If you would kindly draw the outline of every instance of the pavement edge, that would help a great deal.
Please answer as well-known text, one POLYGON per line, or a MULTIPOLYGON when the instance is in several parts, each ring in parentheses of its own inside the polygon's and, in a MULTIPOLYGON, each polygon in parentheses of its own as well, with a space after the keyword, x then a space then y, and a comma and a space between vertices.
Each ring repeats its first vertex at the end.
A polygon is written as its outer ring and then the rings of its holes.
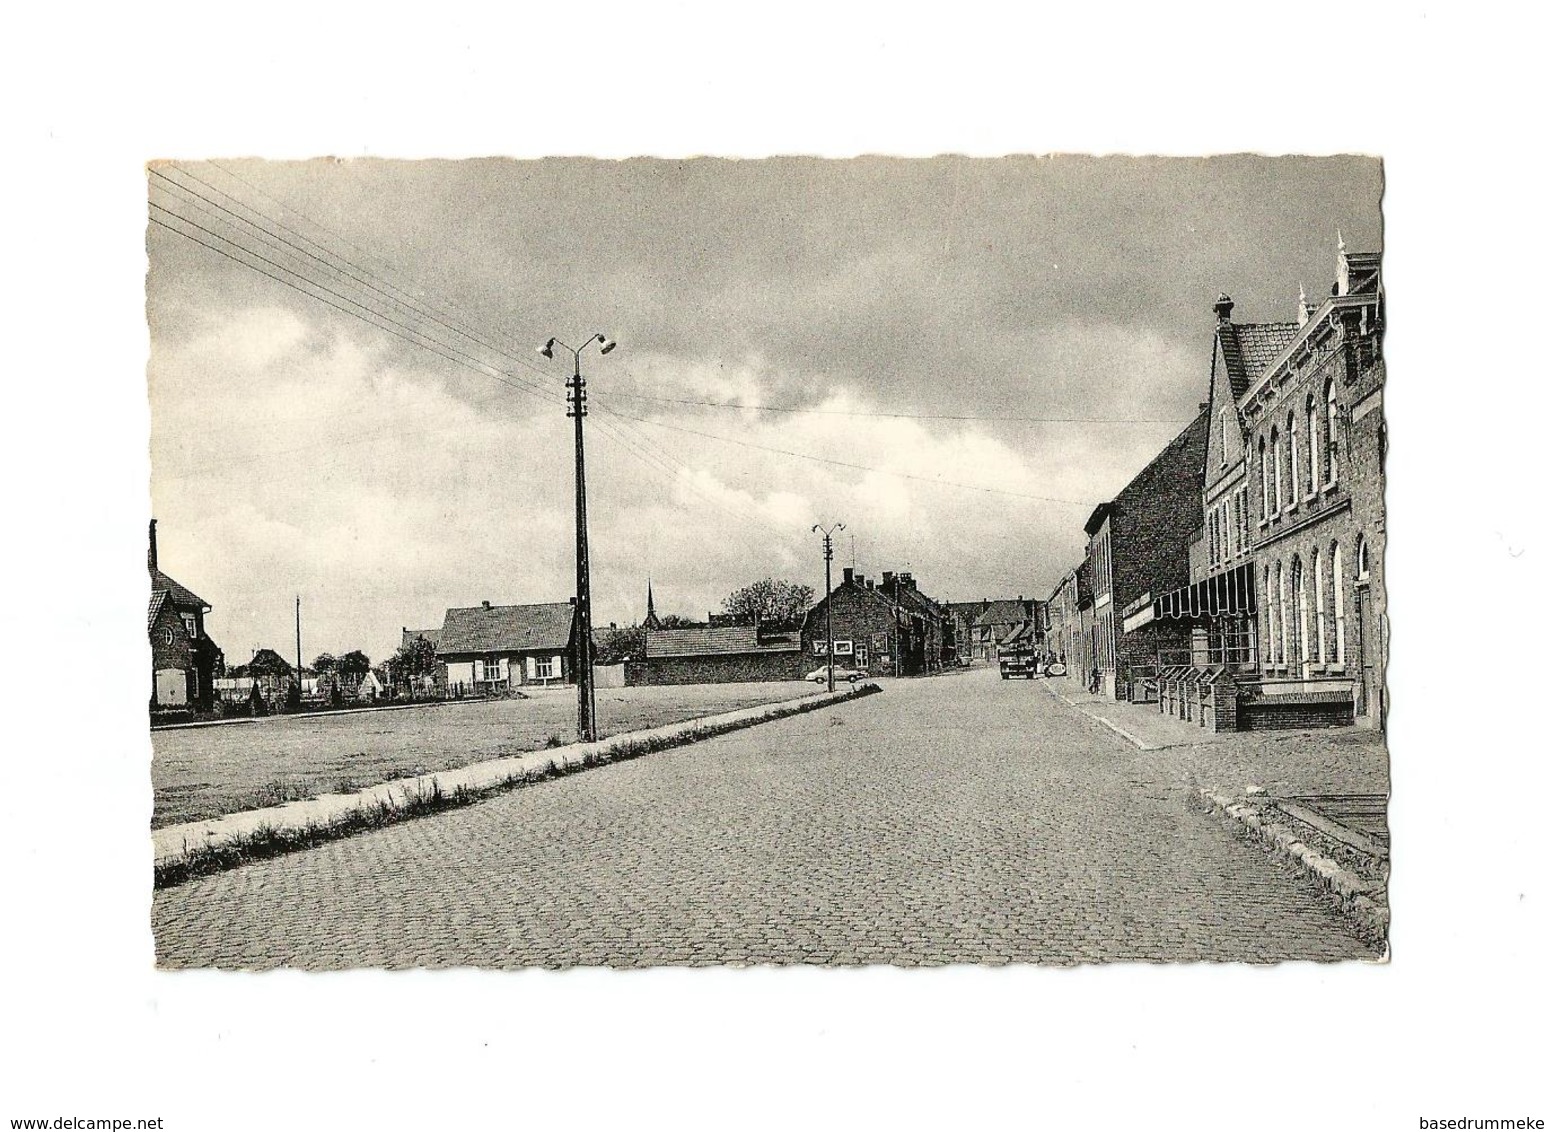
POLYGON ((692 743, 880 693, 878 684, 866 683, 838 691, 772 703, 613 736, 591 743, 578 743, 380 784, 350 795, 327 795, 279 806, 152 830, 153 888, 165 888, 206 875, 477 802, 518 787, 692 743))
POLYGON ((1293 829, 1269 818, 1256 806, 1234 801, 1221 793, 1206 788, 1197 790, 1199 799, 1222 819, 1238 826, 1247 834, 1297 865, 1336 898, 1346 919, 1365 942, 1377 948, 1383 960, 1389 957, 1390 912, 1385 903, 1385 892, 1338 863, 1308 847, 1293 829))

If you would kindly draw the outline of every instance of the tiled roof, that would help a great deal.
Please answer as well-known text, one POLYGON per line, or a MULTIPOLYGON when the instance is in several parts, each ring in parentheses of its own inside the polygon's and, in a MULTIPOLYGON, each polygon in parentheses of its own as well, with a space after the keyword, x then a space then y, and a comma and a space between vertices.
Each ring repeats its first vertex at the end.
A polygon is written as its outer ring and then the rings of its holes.
POLYGON ((1294 339, 1301 328, 1297 323, 1237 323, 1221 322, 1216 331, 1233 393, 1237 398, 1241 397, 1254 379, 1261 375, 1294 339))
POLYGON ((147 621, 148 632, 152 629, 160 612, 167 600, 168 594, 166 590, 154 590, 150 597, 147 621))
POLYGON ((976 625, 989 626, 1003 624, 1017 624, 1027 620, 1032 616, 1029 607, 1016 600, 1005 599, 993 602, 986 611, 976 621, 976 625))
POLYGON ((453 608, 446 611, 444 624, 439 632, 438 651, 442 655, 550 650, 557 651, 565 650, 571 642, 574 612, 571 602, 527 605, 453 608))
POLYGON ((649 631, 646 636, 646 656, 650 658, 721 655, 798 651, 800 645, 796 636, 790 635, 761 639, 755 626, 733 626, 731 627, 683 629, 649 631))
POLYGON ((413 641, 418 638, 424 639, 430 643, 434 649, 438 648, 442 631, 441 628, 423 629, 418 630, 402 628, 402 636, 401 647, 408 646, 413 641))
POLYGON ((152 568, 150 572, 152 593, 165 592, 175 608, 196 608, 202 611, 210 608, 208 603, 158 569, 152 568))

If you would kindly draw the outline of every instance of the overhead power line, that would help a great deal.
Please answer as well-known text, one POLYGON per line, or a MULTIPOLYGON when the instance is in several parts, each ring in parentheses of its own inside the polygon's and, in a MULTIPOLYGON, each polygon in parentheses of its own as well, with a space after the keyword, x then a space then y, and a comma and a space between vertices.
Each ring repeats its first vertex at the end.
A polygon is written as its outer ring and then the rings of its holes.
POLYGON ((912 413, 738 404, 726 402, 664 397, 623 392, 606 388, 603 392, 614 398, 714 408, 726 410, 865 418, 1054 424, 1154 424, 1185 428, 1186 421, 1162 418, 1118 418, 1034 416, 1010 414, 997 415, 912 413))
POLYGON ((739 446, 809 461, 845 467, 856 470, 934 484, 943 487, 953 487, 1038 501, 1084 507, 1093 506, 1093 503, 1038 495, 914 474, 769 446, 704 432, 665 422, 622 414, 601 406, 595 406, 599 411, 615 416, 622 416, 642 423, 739 446))

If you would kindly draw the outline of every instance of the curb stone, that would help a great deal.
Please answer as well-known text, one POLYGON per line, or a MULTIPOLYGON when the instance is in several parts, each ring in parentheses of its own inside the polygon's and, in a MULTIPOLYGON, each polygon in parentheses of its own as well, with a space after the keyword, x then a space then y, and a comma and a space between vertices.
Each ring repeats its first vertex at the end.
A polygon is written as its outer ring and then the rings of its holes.
POLYGON ((608 737, 599 741, 545 749, 379 784, 351 794, 325 794, 309 799, 151 830, 155 888, 295 849, 306 848, 428 813, 478 801, 507 789, 694 742, 878 693, 879 686, 868 682, 842 690, 775 702, 608 737))
POLYGON ((1390 911, 1385 905, 1385 886, 1368 881, 1305 845, 1294 831, 1260 813, 1256 807, 1233 801, 1224 795, 1208 789, 1199 789, 1198 798, 1224 819, 1235 822, 1266 845, 1299 865, 1339 900, 1345 916, 1366 942, 1381 949, 1382 958, 1387 958, 1390 911))

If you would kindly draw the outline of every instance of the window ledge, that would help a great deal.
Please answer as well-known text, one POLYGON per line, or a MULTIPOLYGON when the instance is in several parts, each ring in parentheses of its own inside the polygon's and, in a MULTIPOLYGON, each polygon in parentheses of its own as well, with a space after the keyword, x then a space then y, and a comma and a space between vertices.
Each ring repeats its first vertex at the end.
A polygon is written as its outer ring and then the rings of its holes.
POLYGON ((1312 503, 1318 498, 1318 494, 1316 491, 1312 491, 1304 497, 1304 502, 1308 503, 1312 503))

